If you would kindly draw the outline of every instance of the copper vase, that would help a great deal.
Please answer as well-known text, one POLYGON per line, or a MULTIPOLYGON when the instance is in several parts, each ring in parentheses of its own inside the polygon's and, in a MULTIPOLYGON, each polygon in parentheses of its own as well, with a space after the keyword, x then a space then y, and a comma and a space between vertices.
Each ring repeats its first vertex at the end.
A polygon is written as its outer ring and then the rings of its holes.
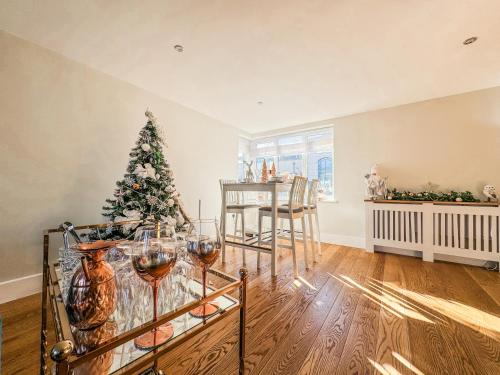
POLYGON ((81 264, 76 270, 71 280, 67 298, 66 309, 69 319, 71 325, 80 330, 87 330, 95 328, 105 323, 116 307, 116 284, 114 271, 110 265, 104 259, 106 252, 115 245, 115 241, 104 241, 100 240, 92 243, 81 243, 73 245, 71 249, 82 254, 81 264))

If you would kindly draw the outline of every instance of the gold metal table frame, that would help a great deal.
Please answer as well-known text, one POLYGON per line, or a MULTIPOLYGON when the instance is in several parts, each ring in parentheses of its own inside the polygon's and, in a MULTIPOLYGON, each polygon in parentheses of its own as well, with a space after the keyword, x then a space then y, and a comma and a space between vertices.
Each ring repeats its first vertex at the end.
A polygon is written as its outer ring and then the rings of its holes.
MULTIPOLYGON (((244 374, 245 337, 247 270, 243 267, 239 271, 240 279, 216 270, 209 270, 208 272, 228 282, 228 284, 209 293, 206 298, 191 302, 158 317, 157 322, 150 321, 112 338, 92 350, 81 355, 76 355, 73 349, 75 342, 66 313, 55 270, 57 264, 49 265, 49 239, 51 234, 63 232, 63 229, 47 229, 43 233, 42 316, 40 335, 41 339, 40 356, 40 375, 48 375, 47 326, 47 303, 49 299, 54 322, 57 343, 51 349, 50 356, 55 361, 56 375, 65 375, 70 374, 72 370, 86 362, 90 361, 151 330, 187 313, 198 306, 222 296, 234 299, 226 294, 239 290, 239 297, 235 304, 215 315, 204 319, 202 323, 180 334, 164 344, 152 350, 113 373, 119 375, 143 373, 150 371, 157 374, 163 373, 158 368, 158 359, 176 347, 220 321, 236 312, 239 312, 239 374, 244 374)), ((110 224, 92 224, 94 225, 76 226, 75 230, 106 228, 110 224)), ((142 223, 142 221, 126 221, 112 224, 117 226, 134 223, 142 223)))

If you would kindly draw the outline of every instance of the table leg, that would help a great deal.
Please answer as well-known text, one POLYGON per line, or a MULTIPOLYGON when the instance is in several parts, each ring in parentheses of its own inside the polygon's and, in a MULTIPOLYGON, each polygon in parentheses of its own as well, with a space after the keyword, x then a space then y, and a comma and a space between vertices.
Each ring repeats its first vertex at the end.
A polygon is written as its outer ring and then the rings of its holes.
POLYGON ((240 305, 239 338, 239 374, 242 375, 244 374, 245 344, 246 317, 246 296, 248 277, 248 272, 246 268, 241 268, 239 272, 240 276, 241 285, 239 291, 240 305))
POLYGON ((272 237, 271 250, 272 248, 271 258, 272 256, 271 263, 271 274, 273 277, 276 276, 276 257, 278 241, 277 236, 277 222, 278 218, 277 195, 277 188, 276 184, 273 184, 273 190, 271 195, 272 203, 272 226, 271 224, 272 237))
POLYGON ((222 241, 221 245, 222 257, 222 263, 225 263, 226 255, 226 219, 227 214, 226 209, 226 187, 223 185, 222 203, 221 208, 221 231, 222 241))

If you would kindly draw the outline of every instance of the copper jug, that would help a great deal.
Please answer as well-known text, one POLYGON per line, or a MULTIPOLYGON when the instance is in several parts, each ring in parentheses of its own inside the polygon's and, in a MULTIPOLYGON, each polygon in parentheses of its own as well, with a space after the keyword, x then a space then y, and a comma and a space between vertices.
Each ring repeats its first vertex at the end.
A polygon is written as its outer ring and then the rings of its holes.
MULTIPOLYGON (((74 330, 73 332, 76 343, 75 351, 78 356, 82 355, 98 347, 103 343, 115 337, 117 330, 117 324, 112 321, 106 321, 104 324, 94 329, 88 330, 74 330)), ((73 375, 105 375, 109 373, 113 363, 114 350, 110 350, 94 358, 84 362, 73 370, 73 375)))
POLYGON ((81 264, 76 270, 71 280, 67 298, 66 309, 70 323, 76 328, 82 330, 88 330, 99 326, 106 322, 110 315, 114 312, 116 305, 116 287, 115 274, 113 268, 104 259, 106 252, 115 245, 115 241, 106 241, 101 240, 91 243, 78 243, 72 246, 71 249, 82 254, 81 260, 81 264))

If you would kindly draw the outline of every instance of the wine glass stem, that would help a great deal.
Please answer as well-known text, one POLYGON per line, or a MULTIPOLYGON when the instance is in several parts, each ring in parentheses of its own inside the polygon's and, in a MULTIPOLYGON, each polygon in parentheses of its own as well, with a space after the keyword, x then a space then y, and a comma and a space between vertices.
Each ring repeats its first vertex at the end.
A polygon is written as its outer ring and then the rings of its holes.
POLYGON ((205 267, 203 267, 202 270, 202 279, 203 289, 202 294, 204 300, 206 297, 206 285, 207 271, 205 267))
POLYGON ((153 321, 156 321, 157 319, 157 308, 158 290, 159 286, 157 282, 156 281, 152 283, 153 293, 153 302, 154 306, 153 317, 153 321))

